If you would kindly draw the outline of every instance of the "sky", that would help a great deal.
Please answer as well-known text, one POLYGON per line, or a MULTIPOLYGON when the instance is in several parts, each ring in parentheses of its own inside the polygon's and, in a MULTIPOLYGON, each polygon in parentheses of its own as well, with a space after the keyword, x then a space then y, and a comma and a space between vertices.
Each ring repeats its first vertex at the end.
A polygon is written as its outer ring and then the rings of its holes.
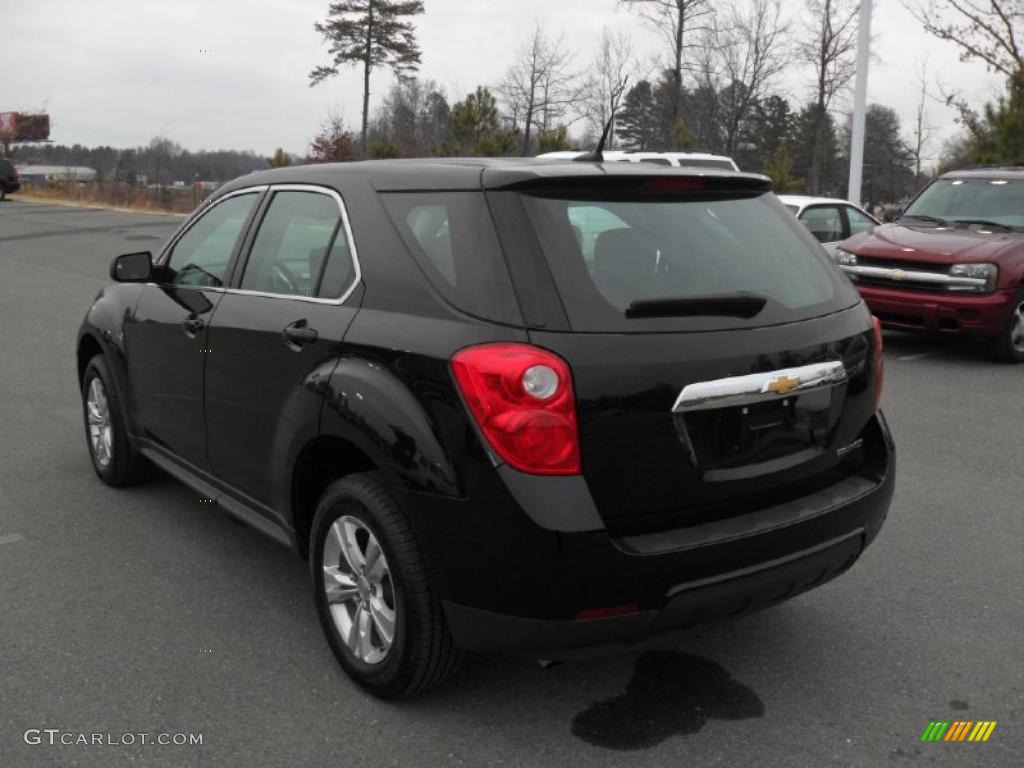
MULTIPOLYGON (((311 89, 307 75, 315 65, 328 63, 327 51, 312 25, 326 15, 328 0, 0 0, 0 111, 29 111, 43 108, 51 114, 51 139, 57 143, 130 147, 148 143, 153 136, 163 135, 190 149, 250 149, 269 156, 277 146, 301 154, 330 110, 340 111, 353 128, 360 123, 362 73, 353 68, 311 89)), ((637 16, 615 0, 426 0, 426 14, 415 18, 423 57, 419 76, 439 81, 453 103, 480 84, 497 83, 538 21, 554 34, 562 33, 580 71, 593 58, 601 31, 606 26, 630 33, 638 58, 650 60, 663 53, 662 39, 637 16)), ((931 90, 938 94, 937 80, 978 106, 999 94, 1003 82, 977 63, 960 63, 955 46, 929 37, 898 0, 876 0, 872 24, 873 60, 869 70, 868 99, 896 109, 909 139, 920 89, 915 72, 926 60, 931 90)), ((793 61, 779 77, 780 90, 801 103, 810 97, 813 72, 793 61)), ((930 100, 927 119, 936 131, 928 155, 937 155, 943 139, 956 132, 954 110, 930 100)), ((373 106, 393 81, 389 71, 380 70, 371 84, 373 106)), ((803 7, 803 0, 783 0, 784 14, 795 18, 803 7)))

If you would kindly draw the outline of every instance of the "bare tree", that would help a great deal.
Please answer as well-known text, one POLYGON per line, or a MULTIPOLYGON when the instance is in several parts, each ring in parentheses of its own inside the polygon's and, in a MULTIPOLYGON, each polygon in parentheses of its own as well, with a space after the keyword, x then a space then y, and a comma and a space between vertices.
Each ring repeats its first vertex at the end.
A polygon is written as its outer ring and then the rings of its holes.
POLYGON ((983 3, 976 0, 928 0, 902 3, 928 32, 936 37, 953 43, 959 48, 961 61, 980 60, 992 71, 1001 73, 1008 78, 1024 74, 1024 4, 1021 0, 989 0, 983 3))
POLYGON ((570 70, 573 54, 564 47, 564 36, 550 37, 538 22, 531 37, 521 49, 497 90, 511 113, 513 130, 523 124, 522 155, 528 155, 535 128, 538 133, 548 130, 554 121, 564 116, 579 95, 578 75, 570 70))
POLYGON ((734 153, 740 129, 752 106, 757 103, 786 64, 784 41, 788 28, 782 18, 780 0, 752 0, 742 9, 736 4, 729 9, 726 28, 714 36, 715 49, 721 64, 721 74, 724 81, 724 89, 721 94, 726 149, 728 154, 734 153))
POLYGON ((807 0, 803 34, 797 43, 796 56, 813 67, 815 74, 815 102, 812 159, 808 181, 812 194, 819 194, 821 186, 822 153, 825 118, 835 96, 848 86, 855 72, 858 5, 852 0, 807 0))
POLYGON ((686 65, 687 51, 700 48, 700 43, 688 42, 693 39, 693 34, 699 34, 706 30, 706 25, 700 20, 714 14, 713 7, 708 0, 620 0, 638 11, 642 18, 657 32, 664 36, 669 47, 670 57, 670 68, 673 85, 671 112, 671 120, 674 127, 680 117, 683 79, 683 71, 686 65))
MULTIPOLYGON (((608 120, 619 110, 631 73, 634 67, 632 41, 626 33, 605 27, 602 31, 598 52, 590 67, 591 74, 584 86, 581 115, 586 118, 589 128, 600 134, 608 120)), ((607 141, 608 148, 615 147, 615 126, 613 122, 607 141)))
POLYGON ((927 91, 927 58, 918 65, 918 83, 920 87, 920 93, 915 115, 913 138, 910 148, 914 158, 915 176, 915 182, 919 181, 921 174, 922 160, 933 136, 935 128, 928 121, 926 102, 929 97, 927 91))

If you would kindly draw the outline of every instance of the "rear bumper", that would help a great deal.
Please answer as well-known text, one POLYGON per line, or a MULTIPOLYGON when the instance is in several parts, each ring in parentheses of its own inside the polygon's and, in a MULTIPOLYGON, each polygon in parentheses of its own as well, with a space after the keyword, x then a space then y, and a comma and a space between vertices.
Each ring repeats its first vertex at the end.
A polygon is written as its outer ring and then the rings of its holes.
POLYGON ((869 285, 857 285, 858 290, 873 314, 878 316, 884 327, 952 334, 966 334, 984 336, 997 336, 1004 329, 1015 295, 1010 289, 982 295, 958 294, 905 290, 869 285))
POLYGON ((543 658, 560 658, 612 651, 664 641, 665 637, 696 623, 766 607, 824 583, 850 567, 879 532, 888 511, 895 487, 895 452, 883 417, 877 419, 870 476, 857 475, 816 493, 746 515, 679 530, 617 538, 605 530, 548 531, 537 526, 514 501, 507 508, 497 493, 486 511, 471 506, 449 511, 438 505, 420 512, 433 518, 416 527, 425 534, 425 547, 439 576, 447 619, 456 642, 469 650, 507 652, 543 658), (464 529, 481 526, 469 540, 444 535, 444 516, 464 529), (607 618, 578 619, 580 611, 625 608, 631 612, 607 618))
POLYGON ((19 191, 21 186, 19 182, 16 181, 12 182, 1 182, 3 185, 6 193, 13 193, 19 191))
POLYGON ((675 632, 704 621, 765 608, 822 584, 843 572, 855 562, 866 545, 867 535, 864 529, 856 529, 843 536, 754 569, 724 573, 713 579, 677 585, 667 594, 664 608, 608 618, 561 621, 522 618, 445 602, 445 608, 450 628, 458 643, 469 650, 510 652, 542 658, 564 658, 615 652, 663 642, 675 632))

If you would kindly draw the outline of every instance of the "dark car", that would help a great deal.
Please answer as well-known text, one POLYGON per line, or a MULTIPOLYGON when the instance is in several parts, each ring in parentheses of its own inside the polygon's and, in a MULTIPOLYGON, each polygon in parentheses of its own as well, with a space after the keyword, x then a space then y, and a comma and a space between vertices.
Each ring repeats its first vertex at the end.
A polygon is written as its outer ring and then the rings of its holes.
POLYGON ((473 159, 372 162, 278 169, 238 178, 187 220, 154 260, 149 253, 120 255, 110 269, 118 284, 99 293, 80 330, 77 355, 89 448, 98 477, 114 487, 141 480, 148 460, 309 560, 316 605, 330 644, 346 672, 377 696, 394 697, 433 686, 454 671, 462 649, 509 652, 550 659, 637 646, 703 620, 762 607, 821 584, 850 566, 879 531, 894 489, 894 447, 878 405, 882 382, 881 335, 862 301, 801 224, 781 206, 764 176, 616 163, 473 159))
POLYGON ((837 262, 854 281, 870 308, 886 327, 968 337, 989 342, 999 359, 1013 363, 1024 362, 1024 165, 950 172, 935 180, 916 197, 896 221, 859 234, 843 242, 837 250, 837 262))
POLYGON ((16 192, 20 189, 20 181, 18 172, 12 162, 4 158, 0 158, 0 202, 6 197, 6 194, 16 192))

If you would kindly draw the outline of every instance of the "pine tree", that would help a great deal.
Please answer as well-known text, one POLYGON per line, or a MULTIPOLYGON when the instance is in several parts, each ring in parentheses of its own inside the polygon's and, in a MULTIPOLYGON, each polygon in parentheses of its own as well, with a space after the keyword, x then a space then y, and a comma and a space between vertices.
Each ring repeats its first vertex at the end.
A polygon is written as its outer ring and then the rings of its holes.
POLYGON ((268 165, 272 168, 276 168, 285 167, 291 165, 293 160, 292 156, 282 148, 278 147, 275 151, 272 157, 268 158, 268 165))
POLYGON ((643 151, 656 149, 658 134, 658 111, 653 90, 650 81, 642 80, 628 90, 616 120, 618 136, 621 144, 629 148, 643 151))
POLYGON ((969 122, 967 127, 970 133, 969 148, 973 162, 987 164, 1010 163, 1024 163, 1024 71, 1009 79, 1008 94, 1000 97, 996 104, 986 104, 983 116, 969 122))
POLYGON ((314 86, 337 74, 342 66, 361 64, 363 69, 363 89, 361 151, 365 159, 368 151, 368 120, 371 72, 375 68, 388 66, 400 77, 416 71, 420 62, 421 54, 412 23, 404 18, 424 13, 424 0, 344 0, 330 3, 326 22, 313 25, 330 47, 331 65, 316 67, 310 74, 310 86, 314 86))
POLYGON ((518 132, 502 130, 499 124, 496 100, 487 88, 478 86, 475 92, 467 95, 465 100, 456 104, 452 111, 452 134, 464 154, 487 156, 497 156, 506 155, 515 149, 518 132))

